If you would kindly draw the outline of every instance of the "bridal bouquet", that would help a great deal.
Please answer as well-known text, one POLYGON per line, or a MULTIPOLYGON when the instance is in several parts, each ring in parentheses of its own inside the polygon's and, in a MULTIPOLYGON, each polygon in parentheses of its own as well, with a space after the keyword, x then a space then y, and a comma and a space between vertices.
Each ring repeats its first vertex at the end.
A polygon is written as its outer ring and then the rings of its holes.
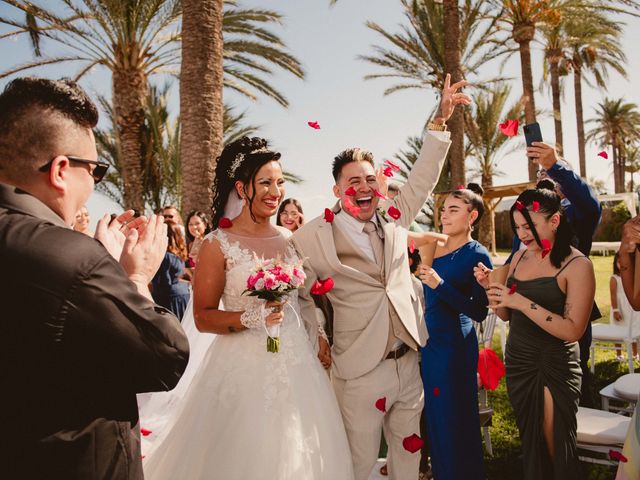
MULTIPOLYGON (((257 258, 251 273, 247 279, 247 289, 243 292, 251 296, 255 296, 268 302, 270 301, 281 302, 290 292, 303 286, 306 276, 302 267, 302 262, 293 264, 284 262, 279 258, 266 260, 257 258)), ((267 328, 267 351, 275 353, 279 352, 280 344, 279 332, 280 326, 276 325, 267 328)))

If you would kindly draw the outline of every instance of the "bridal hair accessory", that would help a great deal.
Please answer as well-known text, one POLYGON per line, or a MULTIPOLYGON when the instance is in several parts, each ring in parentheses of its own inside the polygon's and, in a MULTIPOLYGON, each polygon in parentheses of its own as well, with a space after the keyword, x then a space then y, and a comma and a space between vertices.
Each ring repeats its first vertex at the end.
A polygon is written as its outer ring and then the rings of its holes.
POLYGON ((245 158, 245 154, 243 153, 238 153, 235 158, 227 172, 231 178, 234 178, 235 174, 237 170, 241 165, 245 158))
MULTIPOLYGON (((289 293, 303 286, 306 278, 301 262, 295 263, 287 263, 278 258, 265 260, 254 257, 255 262, 246 284, 247 288, 243 293, 266 301, 283 303, 289 293)), ((260 322, 267 332, 267 352, 276 353, 280 351, 280 338, 279 333, 280 325, 275 325, 267 328, 264 321, 266 316, 261 313, 267 310, 264 302, 260 302, 261 314, 260 322)), ((290 304, 284 303, 292 309, 300 324, 300 319, 294 308, 290 304)))
POLYGON ((535 213, 539 211, 540 209, 540 203, 537 201, 533 201, 532 204, 532 211, 535 213))
POLYGON ((518 199, 515 203, 515 208, 520 211, 524 210, 525 209, 525 205, 520 201, 518 199))

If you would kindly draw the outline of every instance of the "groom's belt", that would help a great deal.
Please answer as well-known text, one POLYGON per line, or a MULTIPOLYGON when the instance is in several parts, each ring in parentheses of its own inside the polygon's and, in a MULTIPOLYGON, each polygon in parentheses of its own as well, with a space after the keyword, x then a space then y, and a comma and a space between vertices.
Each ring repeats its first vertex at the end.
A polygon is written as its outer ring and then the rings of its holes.
POLYGON ((411 350, 411 349, 407 344, 403 343, 401 346, 396 349, 389 352, 385 359, 398 359, 405 355, 405 354, 411 350))

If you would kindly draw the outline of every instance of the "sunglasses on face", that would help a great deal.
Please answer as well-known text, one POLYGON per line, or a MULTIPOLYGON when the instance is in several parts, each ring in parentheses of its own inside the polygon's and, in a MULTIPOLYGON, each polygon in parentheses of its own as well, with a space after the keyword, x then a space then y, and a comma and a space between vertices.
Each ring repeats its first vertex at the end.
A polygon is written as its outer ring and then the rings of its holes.
MULTIPOLYGON (((98 184, 102 180, 106 174, 108 170, 110 165, 104 162, 99 162, 101 161, 83 159, 78 157, 65 155, 72 162, 94 165, 94 169, 90 173, 94 180, 94 184, 98 184)), ((49 161, 49 162, 38 169, 39 171, 44 172, 49 171, 51 167, 52 163, 54 159, 49 161)))

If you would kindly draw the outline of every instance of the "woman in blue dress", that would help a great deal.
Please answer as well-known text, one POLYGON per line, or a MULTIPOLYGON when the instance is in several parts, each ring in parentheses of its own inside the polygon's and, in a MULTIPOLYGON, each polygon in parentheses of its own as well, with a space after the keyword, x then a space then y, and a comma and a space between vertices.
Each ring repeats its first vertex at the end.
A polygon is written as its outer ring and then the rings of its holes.
POLYGON ((485 479, 478 405, 477 379, 478 343, 472 321, 483 321, 486 316, 488 302, 485 289, 476 282, 473 269, 480 262, 488 266, 491 262, 487 249, 471 238, 471 233, 483 214, 482 188, 476 184, 469 184, 467 188, 456 189, 446 199, 441 214, 442 232, 450 236, 445 246, 437 248, 432 268, 421 264, 419 272, 423 285, 426 305, 425 318, 429 334, 427 345, 423 348, 421 365, 425 394, 425 415, 433 475, 436 480, 463 480, 485 479))
POLYGON ((155 302, 171 311, 181 320, 183 316, 190 298, 190 293, 189 282, 184 278, 185 274, 185 265, 188 255, 185 241, 180 226, 174 223, 168 223, 167 233, 168 239, 167 251, 163 260, 156 274, 152 280, 152 295, 155 302))

